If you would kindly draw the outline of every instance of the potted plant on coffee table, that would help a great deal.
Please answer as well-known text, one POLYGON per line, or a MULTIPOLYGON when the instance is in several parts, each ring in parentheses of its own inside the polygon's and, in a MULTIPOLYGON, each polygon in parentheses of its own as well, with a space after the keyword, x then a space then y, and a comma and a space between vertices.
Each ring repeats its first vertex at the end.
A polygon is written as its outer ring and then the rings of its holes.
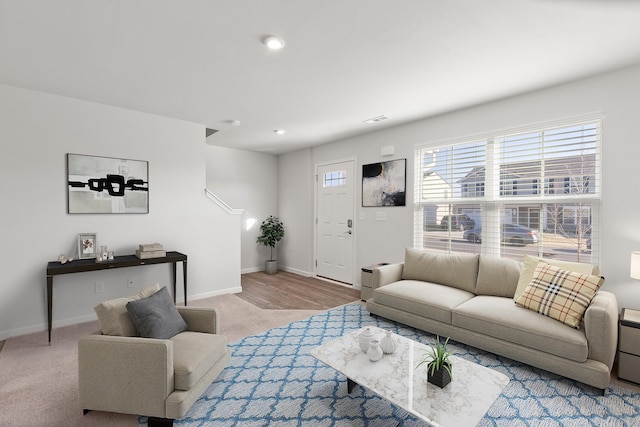
POLYGON ((451 354, 446 347, 450 339, 448 337, 443 344, 439 341, 441 337, 437 336, 435 345, 431 347, 424 358, 415 368, 427 363, 427 381, 441 388, 445 387, 451 380, 452 376, 452 365, 449 358, 451 354))
POLYGON ((260 230, 260 235, 257 239, 257 243, 270 247, 270 259, 265 261, 265 272, 268 274, 273 274, 277 273, 277 261, 273 257, 273 250, 276 245, 283 237, 285 232, 283 223, 276 217, 271 215, 261 223, 260 230))

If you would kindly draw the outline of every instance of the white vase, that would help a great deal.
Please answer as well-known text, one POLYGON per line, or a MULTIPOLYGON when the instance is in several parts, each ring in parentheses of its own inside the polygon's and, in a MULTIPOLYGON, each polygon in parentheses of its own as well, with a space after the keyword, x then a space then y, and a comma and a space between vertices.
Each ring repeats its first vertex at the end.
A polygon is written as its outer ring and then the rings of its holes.
POLYGON ((369 349, 371 341, 375 339, 375 335, 371 327, 365 327, 358 337, 358 342, 361 349, 364 353, 367 353, 369 349))
POLYGON ((372 361, 376 361, 380 360, 383 356, 383 352, 380 346, 380 341, 374 339, 370 343, 369 350, 368 348, 367 354, 368 358, 372 361))
POLYGON ((384 337, 380 340, 380 346, 383 352, 383 353, 388 354, 394 353, 397 348, 398 344, 396 340, 393 336, 391 332, 392 331, 386 331, 386 333, 384 337))

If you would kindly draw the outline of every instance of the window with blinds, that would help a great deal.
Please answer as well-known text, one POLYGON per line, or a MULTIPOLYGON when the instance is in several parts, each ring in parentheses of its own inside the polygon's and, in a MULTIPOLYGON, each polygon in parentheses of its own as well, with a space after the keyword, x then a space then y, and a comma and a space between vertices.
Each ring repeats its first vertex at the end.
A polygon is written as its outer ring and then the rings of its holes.
POLYGON ((591 117, 573 121, 534 128, 497 132, 472 139, 419 147, 415 151, 415 198, 414 247, 450 252, 481 253, 520 259, 526 254, 583 262, 598 262, 598 209, 601 197, 601 130, 600 118, 591 117))

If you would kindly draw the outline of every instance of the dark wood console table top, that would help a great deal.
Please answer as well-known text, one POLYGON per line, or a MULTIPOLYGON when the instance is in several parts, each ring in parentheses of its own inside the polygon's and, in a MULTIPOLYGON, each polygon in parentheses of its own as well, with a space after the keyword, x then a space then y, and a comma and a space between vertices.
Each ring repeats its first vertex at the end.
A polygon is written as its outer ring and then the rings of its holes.
POLYGON ((176 298, 177 266, 177 262, 183 262, 183 279, 185 306, 187 305, 187 255, 173 251, 168 251, 164 257, 141 259, 133 255, 116 256, 113 260, 102 262, 96 262, 95 259, 86 259, 76 260, 63 264, 57 261, 48 262, 46 275, 47 281, 48 326, 48 335, 49 345, 51 342, 52 318, 53 282, 53 276, 58 275, 130 267, 168 263, 171 263, 173 267, 173 274, 172 278, 173 286, 173 298, 175 304, 176 298))

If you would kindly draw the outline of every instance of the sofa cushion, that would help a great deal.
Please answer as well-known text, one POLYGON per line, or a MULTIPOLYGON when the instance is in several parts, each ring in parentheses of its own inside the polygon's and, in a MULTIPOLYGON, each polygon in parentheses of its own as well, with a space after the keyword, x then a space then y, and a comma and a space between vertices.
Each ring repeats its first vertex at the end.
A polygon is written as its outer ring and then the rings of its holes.
POLYGON ((561 269, 541 261, 535 270, 533 279, 515 303, 520 306, 559 321, 574 328, 579 328, 584 313, 596 293, 604 281, 603 277, 581 274, 561 269))
POLYGON ((454 308, 452 315, 452 321, 453 325, 475 332, 493 337, 534 349, 579 362, 584 362, 588 356, 588 344, 584 331, 567 327, 555 320, 538 314, 530 310, 518 306, 509 298, 490 296, 478 296, 454 308))
POLYGON ((103 302, 94 307, 100 326, 102 334, 114 336, 139 336, 134 324, 126 308, 128 302, 148 297, 157 292, 160 288, 160 284, 154 284, 142 290, 135 295, 128 297, 114 299, 103 302))
POLYGON ((174 388, 180 390, 190 390, 205 373, 219 360, 225 355, 226 349, 226 336, 211 334, 187 331, 176 335, 171 338, 173 345, 174 377, 174 388))
POLYGON ((490 256, 481 255, 479 261, 479 267, 476 287, 475 292, 476 295, 486 295, 513 298, 520 275, 521 265, 518 261, 510 259, 490 256))
POLYGON ((401 280, 376 289, 374 293, 374 301, 378 304, 384 305, 445 323, 451 324, 451 309, 474 297, 472 293, 459 289, 443 285, 428 282, 412 280, 401 280))
POLYGON ((526 254, 524 257, 516 291, 513 297, 515 302, 519 298, 524 290, 529 284, 533 278, 534 272, 539 262, 543 261, 551 265, 567 270, 576 272, 582 274, 586 274, 599 275, 599 268, 591 264, 543 258, 534 257, 526 254))
POLYGON ((405 250, 405 260, 402 275, 402 280, 415 280, 446 285, 470 292, 474 292, 478 273, 478 265, 479 255, 473 254, 454 254, 431 252, 409 248, 405 250))
POLYGON ((166 287, 164 287, 157 292, 149 297, 127 303, 127 309, 138 332, 142 337, 147 338, 168 339, 181 332, 187 329, 187 324, 180 315, 166 287))

